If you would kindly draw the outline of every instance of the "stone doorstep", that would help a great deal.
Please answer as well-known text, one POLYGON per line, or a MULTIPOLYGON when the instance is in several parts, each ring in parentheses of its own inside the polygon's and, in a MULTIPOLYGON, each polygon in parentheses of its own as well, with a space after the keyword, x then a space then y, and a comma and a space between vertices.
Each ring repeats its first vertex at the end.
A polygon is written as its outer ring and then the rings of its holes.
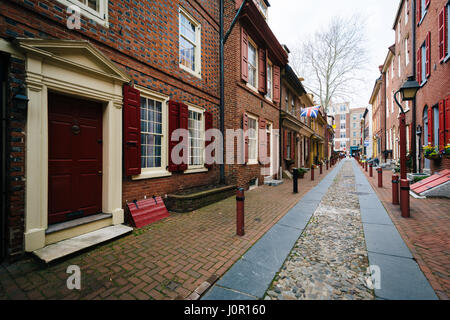
POLYGON ((69 239, 58 242, 37 250, 33 251, 33 254, 46 263, 48 263, 82 250, 124 235, 131 232, 133 228, 123 225, 116 225, 101 229, 69 239))
POLYGON ((91 223, 97 221, 105 219, 108 219, 112 217, 112 214, 108 214, 100 213, 101 214, 97 214, 85 217, 51 225, 49 225, 46 231, 46 235, 61 231, 72 228, 91 223))

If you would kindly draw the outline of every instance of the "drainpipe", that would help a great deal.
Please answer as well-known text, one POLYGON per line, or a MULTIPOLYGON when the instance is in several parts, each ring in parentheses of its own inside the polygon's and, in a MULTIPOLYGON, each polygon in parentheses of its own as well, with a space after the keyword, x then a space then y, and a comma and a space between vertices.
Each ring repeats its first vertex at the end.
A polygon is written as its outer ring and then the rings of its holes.
POLYGON ((1 133, 0 131, 1 137, 1 166, 1 183, 0 188, 1 192, 0 225, 0 262, 5 258, 6 254, 5 246, 6 238, 6 208, 7 196, 6 198, 7 183, 6 179, 7 171, 6 163, 7 159, 6 152, 7 141, 6 118, 7 120, 6 108, 5 101, 6 103, 5 91, 4 78, 6 74, 6 67, 4 64, 0 64, 0 97, 1 119, 1 133))
MULTIPOLYGON (((413 160, 413 172, 416 173, 418 172, 417 167, 417 150, 419 150, 418 154, 420 157, 420 148, 421 147, 417 148, 416 139, 417 141, 416 129, 417 125, 416 120, 416 97, 412 102, 412 132, 411 136, 412 142, 412 149, 411 151, 413 160)), ((411 20, 412 26, 412 75, 416 80, 416 16, 415 12, 416 10, 416 6, 415 1, 411 1, 412 5, 411 11, 412 21, 411 20)))
MULTIPOLYGON (((282 151, 283 146, 282 141, 283 136, 282 129, 282 92, 283 92, 281 84, 282 83, 281 79, 282 79, 280 74, 280 96, 279 115, 279 167, 277 168, 278 174, 279 176, 280 172, 280 168, 282 168, 283 154, 283 149, 282 151)), ((283 175, 281 171, 281 176, 277 178, 280 180, 282 180, 283 175)))

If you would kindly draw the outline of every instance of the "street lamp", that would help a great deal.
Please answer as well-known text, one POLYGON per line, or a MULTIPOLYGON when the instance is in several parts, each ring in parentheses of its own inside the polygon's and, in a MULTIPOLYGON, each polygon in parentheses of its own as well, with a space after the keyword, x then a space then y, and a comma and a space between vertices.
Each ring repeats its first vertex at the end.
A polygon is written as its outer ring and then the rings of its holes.
POLYGON ((400 193, 401 199, 400 201, 402 213, 402 217, 410 217, 409 206, 409 182, 406 175, 406 116, 404 111, 400 103, 398 102, 397 97, 398 93, 401 93, 402 101, 410 101, 415 99, 416 94, 420 87, 419 83, 412 77, 408 77, 408 79, 394 95, 394 98, 401 111, 399 118, 400 147, 400 176, 401 174, 400 187, 401 191, 400 193))

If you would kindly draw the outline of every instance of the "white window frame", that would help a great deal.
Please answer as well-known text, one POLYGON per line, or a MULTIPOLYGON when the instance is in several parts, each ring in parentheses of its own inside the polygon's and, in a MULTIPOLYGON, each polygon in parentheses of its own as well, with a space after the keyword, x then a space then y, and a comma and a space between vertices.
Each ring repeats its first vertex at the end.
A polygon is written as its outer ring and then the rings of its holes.
POLYGON ((264 1, 262 0, 257 0, 257 6, 259 10, 265 19, 267 20, 268 16, 268 9, 264 1))
POLYGON ((427 82, 426 67, 426 43, 424 42, 420 47, 422 54, 420 64, 421 62, 422 72, 422 83, 419 85, 422 85, 426 83, 427 82))
POLYGON ((271 61, 269 59, 267 65, 268 66, 266 71, 267 73, 267 91, 266 98, 270 100, 271 102, 273 99, 273 65, 271 61))
POLYGON ((255 48, 255 67, 254 65, 255 73, 255 85, 251 84, 250 81, 250 70, 248 70, 248 78, 249 80, 246 85, 256 92, 258 92, 258 87, 259 83, 258 82, 259 78, 258 61, 259 57, 258 56, 258 47, 254 41, 249 37, 248 38, 248 50, 247 54, 248 60, 248 68, 250 68, 250 56, 249 54, 250 50, 250 46, 254 48, 255 48))
POLYGON ((168 137, 168 107, 169 97, 149 89, 141 86, 135 85, 136 89, 140 90, 141 97, 161 102, 162 106, 162 135, 163 137, 161 141, 161 167, 157 168, 141 168, 141 175, 132 176, 132 180, 139 180, 155 178, 166 177, 170 176, 173 174, 167 170, 169 156, 168 153, 168 146, 169 142, 168 137))
POLYGON ((248 137, 249 141, 248 146, 248 164, 250 165, 254 165, 258 164, 258 156, 259 148, 258 143, 259 125, 259 120, 258 118, 247 113, 248 119, 249 119, 248 128, 247 132, 245 133, 248 137), (255 154, 256 158, 254 159, 250 158, 250 137, 249 133, 250 127, 250 120, 254 120, 256 122, 255 131, 255 149, 256 147, 255 154))
POLYGON ((409 49, 408 44, 408 38, 405 38, 405 65, 408 66, 409 62, 409 53, 408 55, 409 50, 407 49, 409 49))
MULTIPOLYGON (((188 105, 188 111, 192 111, 194 112, 201 113, 202 117, 201 123, 202 135, 200 138, 200 141, 203 141, 202 148, 202 163, 198 165, 190 165, 190 155, 191 153, 190 142, 189 140, 188 157, 188 168, 189 169, 184 172, 186 174, 202 172, 207 172, 208 170, 205 166, 205 143, 204 145, 205 139, 205 110, 197 106, 193 105, 189 103, 185 103, 188 105)), ((188 120, 189 122, 189 118, 188 116, 188 120)))
POLYGON ((179 6, 178 25, 178 44, 179 48, 178 53, 178 60, 180 69, 181 69, 201 79, 201 66, 202 62, 201 53, 201 24, 195 19, 183 8, 179 6), (187 67, 180 62, 180 37, 181 37, 190 43, 194 45, 195 48, 194 53, 195 57, 194 60, 195 66, 195 70, 190 69, 192 68, 187 67), (185 18, 191 22, 196 28, 195 33, 196 42, 194 43, 181 34, 181 15, 185 16, 185 18))
POLYGON ((100 25, 109 28, 109 24, 108 19, 109 18, 108 11, 108 0, 99 0, 99 11, 94 10, 90 8, 86 5, 77 0, 55 0, 65 6, 69 7, 74 5, 80 8, 80 14, 84 16, 89 19, 91 19, 100 25))
POLYGON ((408 21, 408 15, 409 17, 408 9, 408 5, 409 1, 407 0, 406 0, 404 6, 405 4, 405 25, 407 25, 408 21))

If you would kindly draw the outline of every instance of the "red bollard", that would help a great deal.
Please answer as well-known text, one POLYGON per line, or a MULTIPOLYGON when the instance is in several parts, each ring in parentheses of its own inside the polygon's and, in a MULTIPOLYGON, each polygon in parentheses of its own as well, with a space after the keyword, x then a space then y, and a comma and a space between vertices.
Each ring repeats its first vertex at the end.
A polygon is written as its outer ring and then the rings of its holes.
POLYGON ((410 185, 409 180, 405 179, 401 179, 400 182, 400 196, 401 216, 404 218, 409 218, 410 216, 410 195, 409 197, 410 185))
POLYGON ((245 235, 244 226, 244 203, 245 199, 244 190, 243 188, 238 188, 236 197, 237 211, 237 230, 236 232, 238 236, 243 236, 245 235))
POLYGON ((314 167, 312 164, 311 169, 311 180, 314 181, 314 167))
POLYGON ((378 188, 382 188, 383 186, 383 179, 382 172, 383 174, 382 168, 377 168, 378 176, 378 188))
POLYGON ((329 164, 327 159, 326 164, 326 169, 328 172, 329 168, 329 164))
POLYGON ((373 166, 371 163, 370 165, 369 168, 370 166, 369 175, 371 177, 373 177, 373 166))
POLYGON ((400 204, 399 199, 399 177, 397 174, 393 174, 392 179, 392 204, 397 205, 399 205, 400 204))
POLYGON ((368 172, 368 164, 369 163, 365 162, 365 172, 368 172))
POLYGON ((323 173, 323 165, 324 164, 320 163, 320 175, 324 174, 323 173))

